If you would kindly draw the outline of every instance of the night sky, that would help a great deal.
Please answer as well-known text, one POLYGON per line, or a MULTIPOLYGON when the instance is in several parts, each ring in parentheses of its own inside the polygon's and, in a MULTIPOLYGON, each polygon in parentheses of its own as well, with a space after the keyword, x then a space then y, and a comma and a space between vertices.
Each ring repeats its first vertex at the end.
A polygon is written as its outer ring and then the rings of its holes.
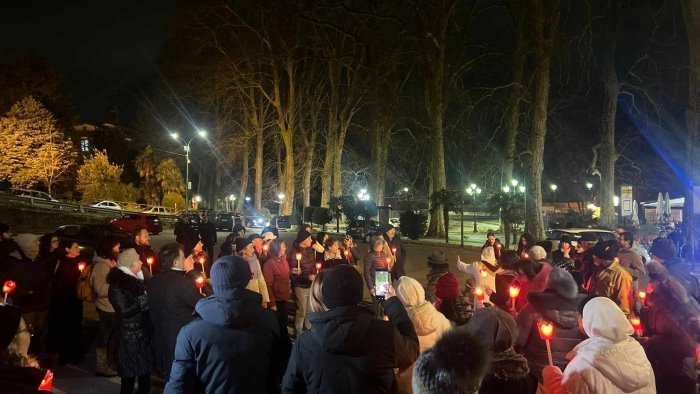
POLYGON ((51 65, 64 75, 67 90, 73 94, 78 114, 84 122, 98 122, 106 120, 106 114, 110 106, 110 98, 124 89, 129 83, 154 74, 157 69, 154 62, 166 40, 165 25, 167 17, 174 9, 176 0, 120 1, 92 1, 84 0, 54 1, 13 0, 3 3, 3 21, 0 25, 0 50, 1 54, 29 52, 47 57, 51 65))

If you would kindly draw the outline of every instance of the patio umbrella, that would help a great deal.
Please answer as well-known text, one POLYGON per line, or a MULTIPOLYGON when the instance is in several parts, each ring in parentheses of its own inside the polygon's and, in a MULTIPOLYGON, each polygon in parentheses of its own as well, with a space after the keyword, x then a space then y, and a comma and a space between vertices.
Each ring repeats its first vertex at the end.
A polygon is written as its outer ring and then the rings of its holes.
POLYGON ((663 217, 664 213, 664 207, 663 209, 664 202, 663 193, 659 192, 657 200, 657 204, 655 212, 656 214, 657 220, 661 221, 663 217))
POLYGON ((670 220, 671 216, 671 207, 669 194, 670 193, 666 192, 665 196, 664 213, 666 217, 670 220))
POLYGON ((638 204, 636 200, 633 200, 632 211, 632 223, 634 226, 638 226, 640 223, 639 224, 638 209, 638 204))

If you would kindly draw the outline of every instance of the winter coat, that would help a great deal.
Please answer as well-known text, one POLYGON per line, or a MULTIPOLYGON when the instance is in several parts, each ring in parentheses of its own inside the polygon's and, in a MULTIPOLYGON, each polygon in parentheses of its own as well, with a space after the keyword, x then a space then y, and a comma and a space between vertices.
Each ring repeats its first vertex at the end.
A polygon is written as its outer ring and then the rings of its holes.
POLYGON ((48 393, 48 391, 39 391, 38 389, 44 377, 46 376, 47 370, 31 367, 25 367, 7 364, 0 361, 0 391, 4 393, 21 394, 33 394, 48 393))
POLYGON ((582 393, 604 393, 608 394, 623 393, 656 393, 654 373, 642 347, 635 339, 631 338, 633 328, 612 300, 602 297, 590 300, 585 306, 583 316, 583 328, 589 337, 574 348, 568 355, 570 361, 563 374, 553 373, 549 367, 544 372, 544 385, 547 393, 582 393))
POLYGON ((600 270, 597 276, 592 278, 589 287, 590 294, 606 296, 611 299, 618 305, 625 315, 632 314, 634 303, 632 288, 633 290, 633 281, 631 276, 625 269, 621 267, 618 261, 614 261, 606 266, 599 266, 600 270))
POLYGON ((651 258, 647 250, 639 243, 635 242, 632 247, 631 249, 640 256, 645 264, 651 261, 651 258))
POLYGON ((144 281, 125 273, 119 268, 115 267, 111 269, 107 277, 107 281, 109 285, 108 298, 115 310, 115 323, 117 347, 116 351, 118 371, 121 377, 133 377, 150 374, 153 362, 152 349, 152 325, 150 319, 146 285, 144 281))
POLYGON ((79 256, 72 258, 65 256, 59 260, 51 285, 51 294, 52 300, 60 300, 60 302, 70 302, 68 303, 79 302, 82 306, 82 302, 78 299, 77 292, 77 286, 80 276, 80 272, 78 268, 79 263, 83 261, 81 257, 79 256))
POLYGON ((428 263, 430 270, 426 276, 427 282, 425 288, 426 300, 432 303, 436 303, 437 299, 435 295, 435 290, 436 284, 439 278, 443 275, 449 272, 449 268, 448 264, 434 264, 428 263))
POLYGON ((406 255, 406 251, 398 235, 395 235, 393 239, 389 239, 385 233, 383 237, 388 245, 389 248, 392 252, 394 260, 393 266, 391 270, 393 280, 396 280, 401 277, 406 275, 405 269, 406 255), (396 249, 395 253, 392 251, 396 249))
POLYGON ((516 276, 514 271, 510 270, 505 270, 495 274, 495 288, 493 293, 489 297, 489 301, 494 305, 507 311, 511 309, 511 302, 509 294, 509 288, 515 279, 516 276))
POLYGON ((288 254, 287 260, 291 268, 297 268, 298 264, 302 273, 298 275, 292 274, 291 278, 292 286, 302 288, 310 288, 311 283, 312 281, 310 276, 316 274, 315 265, 315 251, 311 248, 301 248, 295 244, 290 250, 288 254), (303 256, 299 262, 296 259, 296 254, 299 253, 303 256))
POLYGON ((363 261, 364 271, 364 275, 365 282, 367 286, 370 291, 375 288, 375 279, 377 270, 388 270, 387 255, 383 252, 376 253, 378 252, 371 251, 366 254, 363 261))
POLYGON ((347 260, 344 258, 343 254, 339 251, 335 256, 331 255, 327 250, 324 254, 324 259, 322 265, 322 269, 328 269, 343 264, 348 264, 347 260))
POLYGON ((495 363, 492 363, 491 371, 484 376, 478 394, 500 394, 504 393, 515 394, 532 394, 536 393, 538 386, 538 381, 532 372, 528 371, 525 360, 506 360, 495 363))
POLYGON ((419 341, 412 323, 399 299, 393 297, 384 302, 385 313, 389 316, 389 322, 375 319, 371 310, 358 306, 341 307, 322 312, 315 312, 308 315, 312 328, 304 332, 296 339, 283 382, 283 392, 290 393, 316 392, 321 393, 388 393, 395 389, 395 381, 394 368, 405 369, 414 363, 419 353, 419 341))
POLYGON ((646 277, 646 270, 640 256, 630 248, 621 248, 618 252, 618 257, 619 263, 632 277, 636 281, 642 279, 646 277))
MULTIPOLYGON (((472 288, 476 287, 480 287, 485 290, 487 289, 495 290, 496 286, 496 273, 500 272, 497 267, 481 261, 477 261, 469 264, 458 261, 457 266, 458 270, 467 274, 473 279, 473 283, 468 282, 468 287, 472 288), (486 277, 482 277, 481 273, 483 269, 486 273, 486 277)), ((484 293, 484 302, 489 302, 490 298, 486 291, 484 293)))
POLYGON ((250 269, 253 275, 246 288, 257 293, 261 294, 264 303, 269 303, 270 299, 267 287, 263 273, 259 262, 257 257, 255 255, 251 256, 242 256, 244 260, 248 262, 250 269))
MULTIPOLYGON (((516 275, 516 276, 512 284, 520 287, 520 291, 518 296, 516 299, 516 311, 520 311, 528 302, 528 294, 532 291, 544 291, 547 287, 549 274, 553 268, 549 263, 541 262, 541 268, 540 272, 536 274, 534 278, 530 279, 527 276, 522 274, 516 275)), ((509 289, 506 287, 506 295, 509 295, 509 289)))
MULTIPOLYGON (((26 257, 18 258, 13 255, 6 254, 0 258, 0 284, 10 279, 16 283, 16 287, 9 297, 12 299, 12 303, 18 307, 22 313, 46 311, 49 306, 50 295, 49 290, 49 283, 46 279, 42 271, 40 263, 32 261, 26 257)), ((2 242, 10 242, 15 243, 11 240, 6 240, 2 242)))
POLYGON ((689 296, 693 297, 696 301, 700 302, 700 285, 697 278, 691 274, 687 264, 682 258, 677 258, 669 262, 665 262, 664 265, 670 274, 684 286, 689 296))
POLYGON ((107 276, 112 267, 109 261, 98 256, 94 256, 92 269, 89 280, 92 288, 96 295, 95 304, 98 309, 104 312, 114 313, 114 309, 110 303, 108 297, 109 284, 107 282, 107 276))
POLYGON ((205 246, 212 246, 216 244, 217 238, 217 232, 216 228, 213 223, 209 222, 210 223, 201 223, 198 229, 202 244, 205 246))
POLYGON ((150 316, 155 333, 154 340, 155 371, 161 375, 167 377, 171 367, 178 333, 182 327, 194 320, 193 312, 196 304, 202 297, 197 288, 195 282, 187 277, 185 271, 167 270, 155 276, 148 282, 148 303, 150 316))
POLYGON ((553 324, 555 328, 553 337, 550 343, 554 365, 564 370, 569 361, 565 357, 573 348, 587 338, 580 330, 578 324, 578 305, 587 295, 580 294, 573 298, 565 298, 552 289, 547 289, 542 292, 530 292, 528 296, 529 303, 519 312, 516 318, 519 334, 516 344, 516 349, 528 359, 528 363, 533 375, 541 380, 542 370, 548 363, 548 356, 545 342, 539 337, 538 323, 549 322, 553 324))
POLYGON ((199 235, 196 229, 193 228, 190 224, 186 224, 183 222, 178 222, 174 229, 174 234, 176 237, 176 242, 177 242, 185 246, 185 254, 186 256, 190 254, 199 241, 199 235))
POLYGON ((165 394, 182 393, 205 393, 211 394, 279 392, 278 384, 289 353, 289 340, 285 335, 281 335, 278 321, 274 313, 263 309, 261 305, 262 301, 260 294, 246 289, 232 289, 212 295, 199 301, 195 307, 196 319, 182 328, 178 336, 170 378, 165 388, 165 394))
POLYGON ((290 268, 286 258, 283 256, 275 258, 270 257, 266 262, 263 269, 263 273, 266 283, 270 300, 270 307, 275 306, 278 301, 282 302, 287 301, 291 298, 290 268))

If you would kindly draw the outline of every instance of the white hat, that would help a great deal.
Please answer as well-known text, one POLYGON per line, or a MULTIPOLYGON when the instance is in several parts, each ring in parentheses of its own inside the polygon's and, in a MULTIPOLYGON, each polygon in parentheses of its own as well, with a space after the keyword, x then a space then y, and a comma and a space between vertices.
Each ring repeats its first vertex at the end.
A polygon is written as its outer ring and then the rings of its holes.
POLYGON ((489 262, 492 266, 496 264, 496 259, 494 249, 492 246, 487 246, 482 249, 481 254, 481 261, 489 262))
POLYGON ((262 235, 264 241, 266 241, 273 240, 277 238, 272 232, 264 232, 262 235))

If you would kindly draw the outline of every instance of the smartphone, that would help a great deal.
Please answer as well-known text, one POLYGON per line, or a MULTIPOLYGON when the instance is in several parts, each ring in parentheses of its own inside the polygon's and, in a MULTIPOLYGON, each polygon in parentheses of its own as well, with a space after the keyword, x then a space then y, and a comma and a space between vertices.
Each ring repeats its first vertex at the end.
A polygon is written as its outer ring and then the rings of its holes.
POLYGON ((390 271, 376 271, 375 276, 375 296, 380 299, 384 299, 385 295, 388 290, 390 283, 390 271))

